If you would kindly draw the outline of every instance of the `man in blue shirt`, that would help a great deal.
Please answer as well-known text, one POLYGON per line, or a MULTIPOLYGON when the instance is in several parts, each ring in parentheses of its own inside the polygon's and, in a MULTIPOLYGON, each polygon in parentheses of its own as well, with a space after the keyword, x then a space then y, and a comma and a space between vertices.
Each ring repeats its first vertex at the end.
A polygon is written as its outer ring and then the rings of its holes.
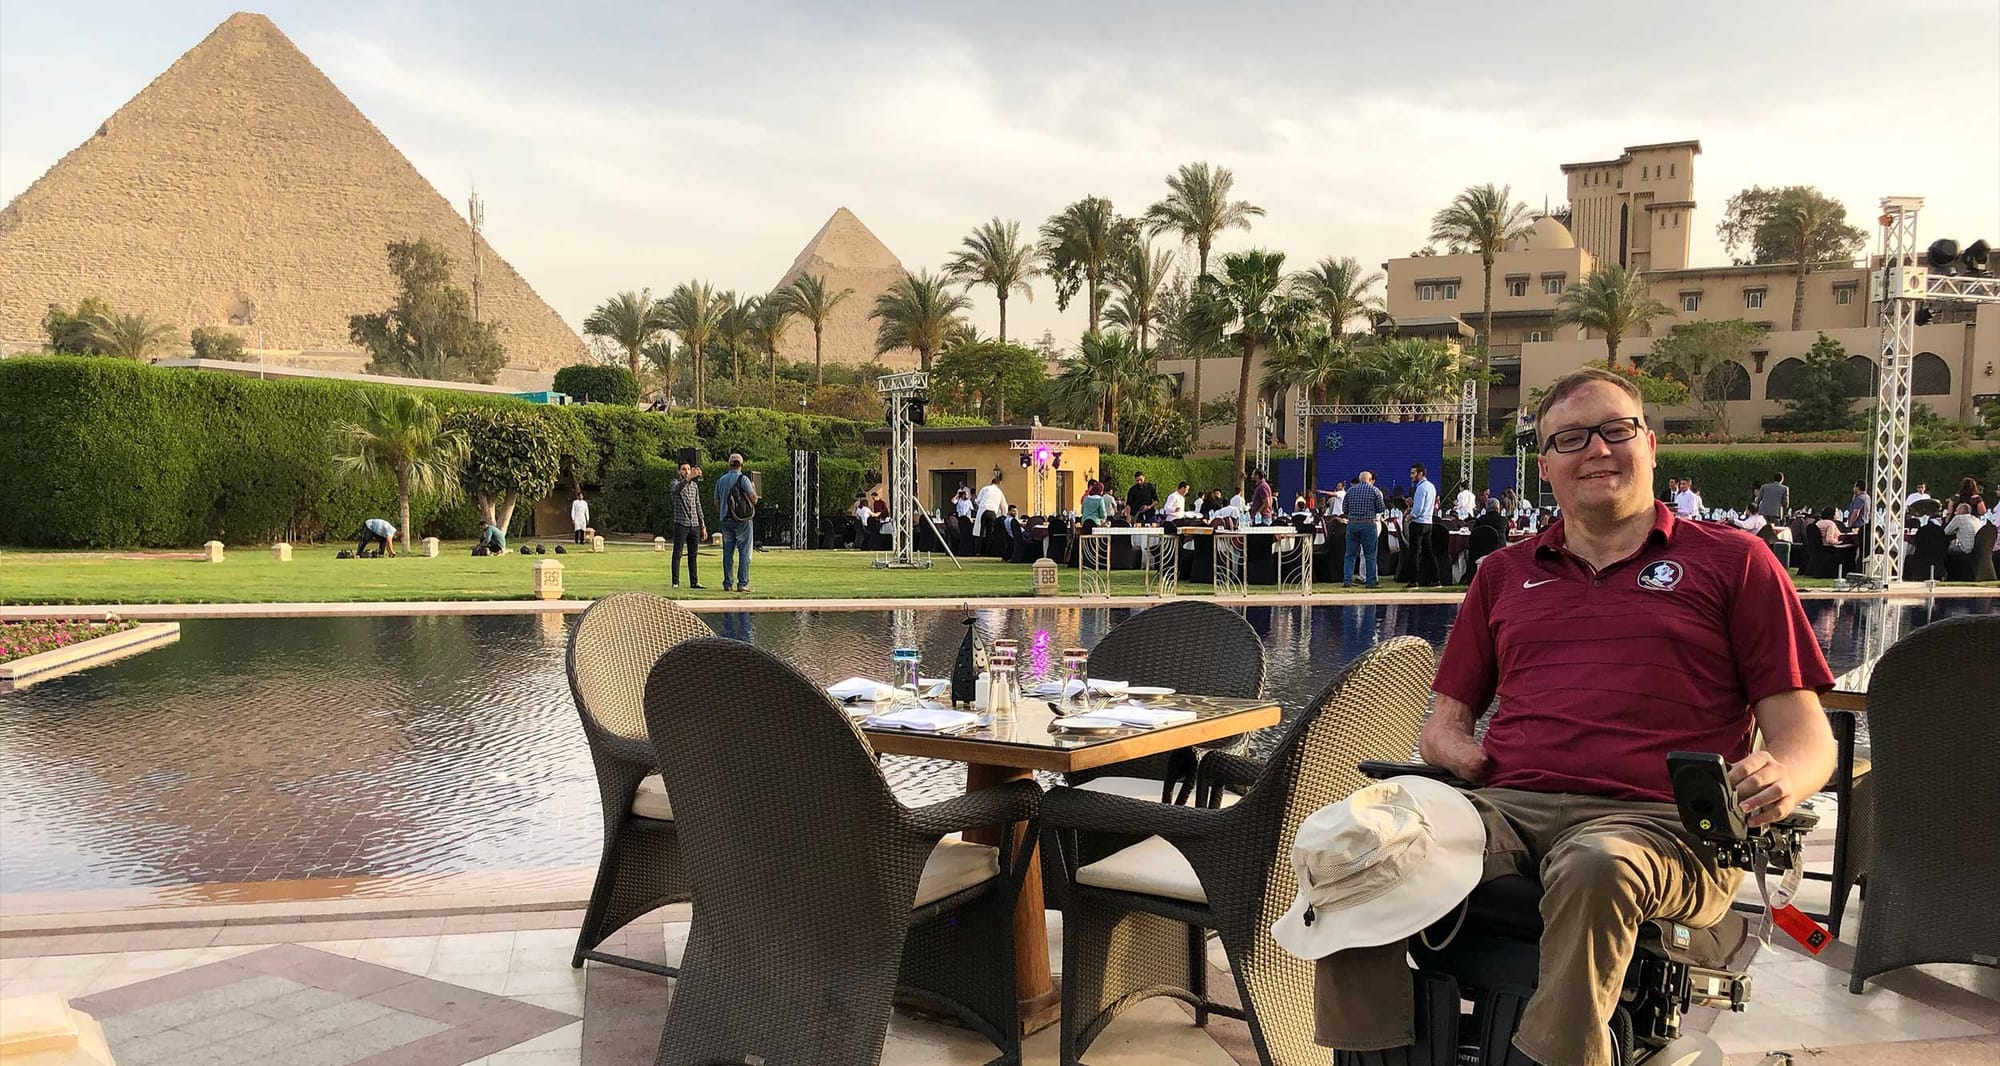
POLYGON ((717 510, 721 520, 722 544, 723 591, 734 591, 749 592, 748 570, 754 532, 754 517, 758 496, 751 480, 743 468, 743 458, 739 452, 729 455, 728 470, 718 481, 715 488, 717 510), (732 553, 737 561, 734 573, 731 567, 732 553))
POLYGON ((1436 486, 1427 479, 1425 464, 1419 463, 1411 465, 1410 476, 1414 485, 1408 519, 1405 540, 1415 562, 1408 572, 1413 583, 1420 586, 1441 584, 1440 570, 1432 539, 1433 524, 1436 518, 1438 494, 1436 486))
POLYGON ((1357 562, 1361 565, 1366 588, 1379 588, 1378 559, 1380 522, 1387 505, 1383 495, 1373 484, 1374 476, 1371 471, 1362 471, 1354 484, 1346 489, 1342 502, 1342 512, 1346 520, 1343 572, 1343 586, 1353 586, 1357 562))

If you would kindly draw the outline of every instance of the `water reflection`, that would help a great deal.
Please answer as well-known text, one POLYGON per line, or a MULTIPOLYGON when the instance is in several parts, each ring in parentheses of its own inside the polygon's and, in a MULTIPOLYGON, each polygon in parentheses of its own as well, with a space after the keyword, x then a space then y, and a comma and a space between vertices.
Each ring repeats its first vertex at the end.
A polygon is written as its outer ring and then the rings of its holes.
MULTIPOLYGON (((595 862, 598 839, 595 787, 565 679, 564 650, 573 619, 551 616, 448 616, 187 622, 178 644, 1 698, 0 769, 11 791, 0 817, 0 893, 547 867, 595 862)), ((730 613, 703 616, 718 634, 769 648, 811 676, 884 675, 892 646, 917 646, 931 675, 948 673, 969 612, 901 610, 875 612, 730 613)), ((1269 649, 1268 690, 1292 715, 1347 661, 1388 636, 1413 635, 1442 644, 1456 606, 1393 603, 1317 608, 1256 607, 1244 612, 1269 649)), ((1030 676, 1053 673, 1061 647, 1092 645, 1131 608, 972 609, 982 639, 1018 639, 1030 676)), ((1814 599, 1806 611, 1837 672, 1857 665, 1879 624, 1865 604, 1814 599)), ((900 792, 913 803, 961 790, 961 766, 893 757, 883 764, 900 792)), ((2000 610, 1987 598, 1900 602, 1891 608, 1902 632, 1944 616, 2000 610)))

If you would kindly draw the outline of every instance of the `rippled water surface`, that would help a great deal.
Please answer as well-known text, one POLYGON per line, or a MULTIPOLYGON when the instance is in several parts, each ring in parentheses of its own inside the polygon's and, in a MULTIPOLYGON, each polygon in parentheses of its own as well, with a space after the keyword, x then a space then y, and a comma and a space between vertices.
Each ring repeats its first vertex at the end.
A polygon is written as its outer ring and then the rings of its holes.
MULTIPOLYGON (((551 616, 404 617, 186 622, 178 644, 0 698, 0 773, 8 785, 0 816, 0 893, 534 868, 595 863, 601 838, 595 784, 562 667, 571 618, 551 616)), ((924 649, 926 672, 944 673, 963 631, 960 611, 906 611, 706 614, 717 633, 763 645, 821 680, 885 672, 888 647, 911 643, 924 649)), ((1246 609, 1269 649, 1269 691, 1293 714, 1351 657, 1380 638, 1410 633, 1441 644, 1456 612, 1455 604, 1246 609)), ((1032 671, 1065 646, 1094 644, 1129 608, 979 611, 982 633, 1019 639, 1032 671)), ((1857 664, 1867 622, 1859 604, 1814 599, 1806 607, 1836 672, 1857 664)), ((888 759, 885 767, 907 801, 938 798, 962 789, 962 768, 924 760, 888 759)), ((1994 599, 1959 599, 1905 607, 1905 627, 1950 615, 2000 611, 1994 599)))

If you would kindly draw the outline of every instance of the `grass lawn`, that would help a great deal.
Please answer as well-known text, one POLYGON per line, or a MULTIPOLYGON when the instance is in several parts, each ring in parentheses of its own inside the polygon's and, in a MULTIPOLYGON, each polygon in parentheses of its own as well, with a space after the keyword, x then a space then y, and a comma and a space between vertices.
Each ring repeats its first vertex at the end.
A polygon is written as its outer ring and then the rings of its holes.
MULTIPOLYGON (((0 551, 0 604, 64 604, 273 602, 531 599, 532 563, 554 558, 564 564, 565 598, 588 599, 623 590, 667 591, 670 555, 637 545, 608 545, 604 554, 573 550, 566 555, 470 557, 470 542, 446 544, 437 559, 400 555, 396 559, 340 560, 334 556, 343 545, 295 546, 291 562, 277 562, 266 548, 231 548, 223 564, 142 554, 0 551)), ((1029 568, 985 559, 965 559, 962 571, 940 556, 930 571, 873 570, 873 552, 758 552, 752 559, 752 598, 810 598, 981 597, 1026 595, 1031 592, 1029 568)), ((686 598, 723 598, 719 548, 704 548, 701 561, 705 591, 679 590, 686 598)), ((1141 595, 1141 575, 1133 571, 1114 574, 1114 595, 1141 595)), ((1059 574, 1064 595, 1077 592, 1076 571, 1064 567, 1059 574)), ((1340 594, 1339 584, 1319 574, 1315 591, 1340 594)), ((1207 594, 1207 583, 1183 583, 1182 594, 1207 594)), ((1800 587, 1826 587, 1831 581, 1795 578, 1800 587)), ((1385 579, 1385 590, 1404 587, 1385 579)))

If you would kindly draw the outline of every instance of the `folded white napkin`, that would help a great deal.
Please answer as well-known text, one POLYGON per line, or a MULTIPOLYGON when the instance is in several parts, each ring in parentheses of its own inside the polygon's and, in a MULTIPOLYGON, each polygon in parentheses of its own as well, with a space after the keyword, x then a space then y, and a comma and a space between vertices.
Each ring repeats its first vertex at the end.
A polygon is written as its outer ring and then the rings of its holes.
POLYGON ((1134 703, 1129 703, 1102 710, 1092 710, 1091 716, 1111 719, 1126 725, 1152 727, 1176 724, 1193 720, 1198 716, 1193 711, 1162 707, 1149 707, 1134 703))
MULTIPOLYGON (((1031 691, 1033 695, 1046 696, 1061 694, 1067 697, 1076 695, 1082 692, 1083 686, 1081 682, 1073 680, 1065 687, 1060 679, 1042 681, 1035 685, 1031 691)), ((1094 693, 1115 696, 1124 694, 1130 685, 1126 681, 1092 678, 1089 683, 1090 690, 1094 693)))
POLYGON ((872 715, 865 719, 865 725, 875 728, 894 728, 922 732, 949 732, 967 729, 977 725, 977 716, 967 712, 932 706, 920 706, 886 714, 872 715))
POLYGON ((826 687, 826 692, 833 698, 839 700, 882 700, 891 698, 896 693, 892 686, 861 677, 851 677, 826 687))

